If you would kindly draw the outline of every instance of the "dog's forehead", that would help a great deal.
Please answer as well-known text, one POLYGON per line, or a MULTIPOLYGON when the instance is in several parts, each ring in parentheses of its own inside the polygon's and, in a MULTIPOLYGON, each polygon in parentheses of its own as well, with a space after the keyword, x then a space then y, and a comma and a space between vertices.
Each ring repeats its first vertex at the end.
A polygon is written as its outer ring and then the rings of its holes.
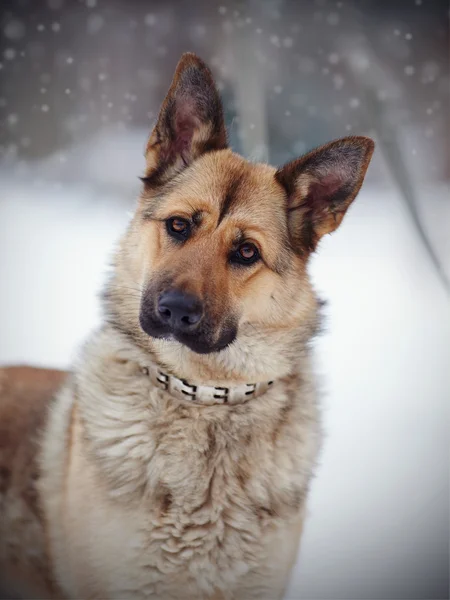
POLYGON ((275 169, 268 165, 249 162, 228 150, 206 154, 186 171, 182 181, 182 185, 177 186, 176 196, 183 196, 191 202, 195 199, 200 203, 205 203, 212 210, 219 213, 221 219, 231 215, 244 218, 253 215, 267 216, 284 215, 285 201, 285 196, 281 187, 274 178, 275 169))

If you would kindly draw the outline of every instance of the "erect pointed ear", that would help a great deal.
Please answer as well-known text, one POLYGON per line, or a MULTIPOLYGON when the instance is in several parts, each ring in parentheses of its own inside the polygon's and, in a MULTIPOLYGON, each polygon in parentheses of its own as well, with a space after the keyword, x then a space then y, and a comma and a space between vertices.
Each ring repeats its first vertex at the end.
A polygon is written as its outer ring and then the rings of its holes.
POLYGON ((288 226, 294 249, 303 255, 314 251, 320 238, 325 234, 334 231, 340 224, 349 206, 356 196, 361 186, 374 149, 374 143, 370 138, 353 136, 341 139, 327 144, 286 165, 278 170, 275 176, 285 189, 288 197, 288 226))
POLYGON ((181 58, 177 66, 171 86, 160 110, 157 123, 150 137, 146 150, 147 167, 145 180, 152 185, 158 185, 167 181, 191 163, 202 154, 212 150, 227 148, 227 138, 223 115, 222 104, 211 73, 202 60, 192 53, 185 53, 181 58))

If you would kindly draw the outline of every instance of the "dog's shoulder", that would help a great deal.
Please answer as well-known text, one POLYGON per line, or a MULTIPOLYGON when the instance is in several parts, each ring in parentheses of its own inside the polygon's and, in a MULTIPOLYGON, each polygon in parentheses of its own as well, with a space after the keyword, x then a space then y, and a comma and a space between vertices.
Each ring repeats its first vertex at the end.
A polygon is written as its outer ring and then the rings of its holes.
POLYGON ((37 459, 40 440, 45 426, 47 410, 52 398, 66 378, 66 373, 62 371, 21 366, 0 368, 0 556, 2 556, 1 579, 3 586, 6 575, 17 582, 22 581, 20 591, 14 586, 16 593, 30 593, 30 590, 41 589, 48 593, 47 581, 49 576, 47 566, 44 529, 42 511, 38 495, 37 484, 39 477, 39 467, 37 459))
POLYGON ((0 368, 0 495, 5 493, 9 487, 14 473, 21 473, 20 478, 26 477, 29 469, 35 463, 36 451, 36 443, 43 427, 47 408, 52 398, 67 376, 64 371, 37 368, 26 366, 15 366, 0 368), (17 469, 19 461, 22 469, 17 469))

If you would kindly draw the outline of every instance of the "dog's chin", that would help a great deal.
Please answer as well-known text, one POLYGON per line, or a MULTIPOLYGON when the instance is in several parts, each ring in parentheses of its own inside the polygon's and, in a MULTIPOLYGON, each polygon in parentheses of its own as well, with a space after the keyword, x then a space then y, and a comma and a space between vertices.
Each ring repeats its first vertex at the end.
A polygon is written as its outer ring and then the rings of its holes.
POLYGON ((208 336, 200 333, 187 334, 173 331, 156 321, 145 320, 141 319, 140 324, 143 331, 152 338, 181 343, 192 351, 198 354, 208 354, 220 352, 229 346, 236 338, 237 332, 237 328, 233 326, 224 329, 218 339, 212 342, 208 339, 208 336))

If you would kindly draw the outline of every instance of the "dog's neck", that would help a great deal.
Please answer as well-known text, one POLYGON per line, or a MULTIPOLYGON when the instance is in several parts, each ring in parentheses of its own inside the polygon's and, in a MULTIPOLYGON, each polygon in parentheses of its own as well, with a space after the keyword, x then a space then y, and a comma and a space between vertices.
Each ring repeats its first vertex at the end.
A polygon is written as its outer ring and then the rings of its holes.
POLYGON ((164 372, 159 366, 150 361, 142 368, 142 372, 149 377, 155 387, 167 392, 179 401, 197 405, 233 405, 242 404, 262 395, 274 384, 274 381, 241 384, 236 386, 214 386, 188 382, 186 379, 181 379, 167 372, 164 372))

